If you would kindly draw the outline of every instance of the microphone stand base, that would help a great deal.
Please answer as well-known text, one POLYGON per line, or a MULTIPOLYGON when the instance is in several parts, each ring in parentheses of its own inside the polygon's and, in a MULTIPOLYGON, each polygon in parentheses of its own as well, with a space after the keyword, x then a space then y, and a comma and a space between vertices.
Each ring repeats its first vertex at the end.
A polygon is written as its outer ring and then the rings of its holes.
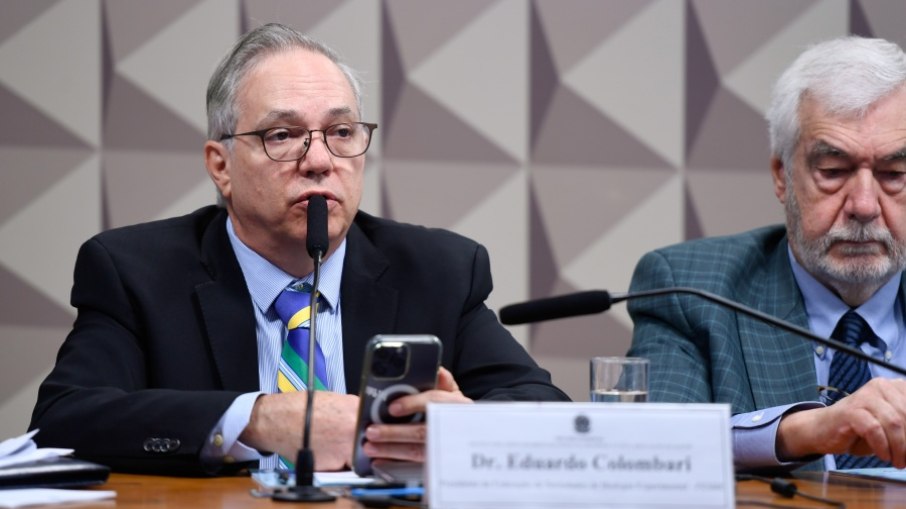
POLYGON ((314 486, 297 486, 287 491, 279 493, 275 493, 272 497, 273 501, 288 502, 306 503, 319 502, 329 502, 334 501, 336 497, 328 494, 319 488, 314 486))

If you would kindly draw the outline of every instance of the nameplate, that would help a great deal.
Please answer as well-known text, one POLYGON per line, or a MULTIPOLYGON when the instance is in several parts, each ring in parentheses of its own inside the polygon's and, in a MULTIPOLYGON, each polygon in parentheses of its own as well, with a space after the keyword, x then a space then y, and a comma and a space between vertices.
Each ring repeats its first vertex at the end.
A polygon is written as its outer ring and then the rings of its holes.
POLYGON ((426 470, 427 496, 431 509, 512 508, 665 508, 734 508, 735 481, 732 460, 728 405, 719 404, 605 403, 477 403, 473 405, 429 404, 426 470))

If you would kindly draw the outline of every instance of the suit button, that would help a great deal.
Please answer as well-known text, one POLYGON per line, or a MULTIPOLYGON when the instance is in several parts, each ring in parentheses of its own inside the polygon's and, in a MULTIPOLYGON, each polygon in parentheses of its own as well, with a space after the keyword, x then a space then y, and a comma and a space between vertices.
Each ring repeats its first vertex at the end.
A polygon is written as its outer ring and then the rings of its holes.
POLYGON ((222 447, 224 440, 222 435, 218 433, 213 438, 213 445, 216 447, 222 447))
POLYGON ((143 443, 143 448, 145 452, 167 453, 176 451, 181 445, 180 439, 162 438, 155 437, 146 439, 143 443))
POLYGON ((174 452, 180 447, 181 443, 179 439, 164 439, 164 447, 163 452, 174 452))

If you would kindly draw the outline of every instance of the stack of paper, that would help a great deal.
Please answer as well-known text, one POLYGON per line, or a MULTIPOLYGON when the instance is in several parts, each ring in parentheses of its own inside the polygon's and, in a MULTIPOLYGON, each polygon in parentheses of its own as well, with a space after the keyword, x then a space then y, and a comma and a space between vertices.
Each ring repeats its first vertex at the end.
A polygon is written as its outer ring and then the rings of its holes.
POLYGON ((115 498, 116 491, 99 491, 95 490, 89 491, 54 489, 13 489, 0 491, 0 508, 9 509, 39 505, 90 502, 115 498))
MULTIPOLYGON (((37 505, 93 501, 113 498, 117 495, 114 491, 47 489, 0 489, 0 508, 16 508, 37 505)), ((21 436, 5 440, 0 443, 0 470, 6 469, 5 472, 16 472, 24 469, 26 464, 34 464, 34 462, 52 462, 56 459, 73 453, 73 449, 53 448, 38 448, 36 444, 32 439, 39 430, 34 430, 21 436)), ((88 463, 68 458, 64 458, 58 461, 66 461, 76 463, 88 463)), ((96 466, 104 469, 103 479, 106 479, 107 467, 96 466)))
POLYGON ((36 444, 32 439, 39 430, 35 429, 21 436, 5 440, 0 443, 0 468, 2 468, 24 463, 68 455, 73 453, 73 449, 55 448, 38 448, 36 444))

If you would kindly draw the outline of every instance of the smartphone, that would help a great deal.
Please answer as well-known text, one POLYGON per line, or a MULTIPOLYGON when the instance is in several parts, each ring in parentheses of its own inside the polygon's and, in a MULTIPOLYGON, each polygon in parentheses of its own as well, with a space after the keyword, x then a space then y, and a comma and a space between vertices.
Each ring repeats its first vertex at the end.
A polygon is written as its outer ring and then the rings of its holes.
POLYGON ((400 417, 391 416, 386 408, 393 400, 435 388, 441 358, 442 346, 438 338, 432 335, 379 335, 372 338, 366 346, 359 396, 360 402, 357 421, 352 464, 354 471, 361 476, 372 475, 371 459, 363 453, 362 448, 365 442, 365 431, 371 423, 384 424, 415 423, 424 422, 425 416, 421 413, 400 417))

